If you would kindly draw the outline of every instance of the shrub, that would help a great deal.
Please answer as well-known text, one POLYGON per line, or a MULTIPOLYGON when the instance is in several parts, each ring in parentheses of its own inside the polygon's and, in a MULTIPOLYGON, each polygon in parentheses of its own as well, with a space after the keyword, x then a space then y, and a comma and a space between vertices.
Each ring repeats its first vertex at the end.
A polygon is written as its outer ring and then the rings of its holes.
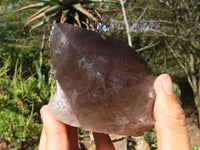
POLYGON ((196 145, 192 147, 192 150, 200 150, 200 147, 199 147, 196 145))
POLYGON ((39 114, 35 113, 29 116, 30 117, 26 117, 23 115, 21 115, 8 109, 4 109, 0 111, 0 119, 1 117, 0 124, 0 136, 4 138, 15 146, 19 148, 28 148, 29 146, 34 147, 35 142, 36 144, 35 140, 38 141, 41 130, 42 125, 37 122, 33 118, 39 114))
POLYGON ((157 150, 157 141, 156 136, 155 129, 153 129, 150 131, 145 133, 144 136, 145 139, 149 144, 151 148, 151 150, 157 150))
POLYGON ((37 67, 37 74, 41 78, 34 76, 23 78, 22 71, 22 64, 18 65, 18 61, 16 64, 14 74, 10 76, 7 74, 9 66, 9 61, 5 61, 4 65, 0 70, 0 128, 0 136, 7 140, 11 144, 20 149, 32 149, 38 143, 41 131, 40 116, 39 111, 42 105, 46 104, 53 93, 53 88, 55 84, 55 81, 51 80, 46 81, 44 76, 41 71, 42 64, 42 60, 40 58, 40 65, 36 61, 35 63, 37 67))

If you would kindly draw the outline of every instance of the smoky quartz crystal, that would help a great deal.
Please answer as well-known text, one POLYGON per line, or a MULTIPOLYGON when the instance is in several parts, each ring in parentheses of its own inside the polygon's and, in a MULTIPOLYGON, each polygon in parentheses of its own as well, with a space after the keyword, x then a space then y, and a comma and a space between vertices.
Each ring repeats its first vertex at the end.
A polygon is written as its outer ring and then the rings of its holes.
POLYGON ((57 91, 51 99, 48 105, 48 109, 54 118, 72 126, 81 126, 83 129, 96 132, 113 134, 139 136, 154 127, 153 106, 155 98, 155 94, 153 88, 155 77, 146 64, 136 52, 136 51, 129 46, 123 41, 116 38, 81 28, 66 23, 53 25, 51 33, 52 44, 51 42, 54 68, 57 85, 57 91))

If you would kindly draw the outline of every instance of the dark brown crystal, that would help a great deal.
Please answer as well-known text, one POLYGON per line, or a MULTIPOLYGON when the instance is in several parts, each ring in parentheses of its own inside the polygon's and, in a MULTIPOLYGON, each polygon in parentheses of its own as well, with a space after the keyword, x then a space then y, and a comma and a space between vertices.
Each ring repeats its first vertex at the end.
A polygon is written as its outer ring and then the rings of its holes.
POLYGON ((150 130, 154 126, 153 107, 155 96, 153 89, 153 83, 155 78, 150 69, 132 48, 122 41, 116 38, 108 36, 81 28, 68 24, 54 24, 51 32, 52 42, 52 55, 54 59, 54 65, 57 84, 57 91, 50 101, 48 107, 54 118, 72 126, 82 126, 84 129, 96 132, 138 136, 142 135, 146 131, 150 130))

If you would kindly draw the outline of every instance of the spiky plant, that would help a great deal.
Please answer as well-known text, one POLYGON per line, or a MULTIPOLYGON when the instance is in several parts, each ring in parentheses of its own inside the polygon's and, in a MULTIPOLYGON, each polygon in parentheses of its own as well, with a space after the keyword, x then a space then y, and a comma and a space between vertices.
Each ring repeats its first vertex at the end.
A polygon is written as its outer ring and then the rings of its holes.
POLYGON ((53 23, 58 22, 62 22, 60 23, 66 22, 80 26, 87 26, 87 19, 93 20, 94 22, 98 23, 99 18, 98 20, 97 16, 99 15, 93 15, 94 9, 92 8, 85 9, 84 6, 89 6, 89 4, 101 3, 106 2, 117 2, 117 0, 41 0, 37 3, 28 5, 15 11, 16 12, 21 11, 26 9, 37 8, 38 10, 34 14, 30 16, 26 24, 28 24, 38 20, 41 20, 33 25, 32 24, 31 30, 32 30, 45 24, 49 22, 53 23))

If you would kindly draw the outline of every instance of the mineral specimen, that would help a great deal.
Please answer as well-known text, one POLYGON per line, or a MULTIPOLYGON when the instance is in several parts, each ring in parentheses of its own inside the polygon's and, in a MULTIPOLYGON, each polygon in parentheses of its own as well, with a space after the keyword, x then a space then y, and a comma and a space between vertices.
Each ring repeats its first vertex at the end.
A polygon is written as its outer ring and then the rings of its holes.
POLYGON ((150 130, 154 126, 153 107, 155 96, 153 89, 153 83, 155 79, 150 69, 132 48, 122 41, 116 38, 108 36, 64 23, 65 24, 57 24, 53 25, 51 33, 52 45, 52 53, 55 72, 57 85, 57 91, 48 104, 48 108, 54 118, 60 121, 73 126, 80 126, 87 130, 104 133, 109 133, 123 135, 127 135, 140 136, 146 131, 150 130))

